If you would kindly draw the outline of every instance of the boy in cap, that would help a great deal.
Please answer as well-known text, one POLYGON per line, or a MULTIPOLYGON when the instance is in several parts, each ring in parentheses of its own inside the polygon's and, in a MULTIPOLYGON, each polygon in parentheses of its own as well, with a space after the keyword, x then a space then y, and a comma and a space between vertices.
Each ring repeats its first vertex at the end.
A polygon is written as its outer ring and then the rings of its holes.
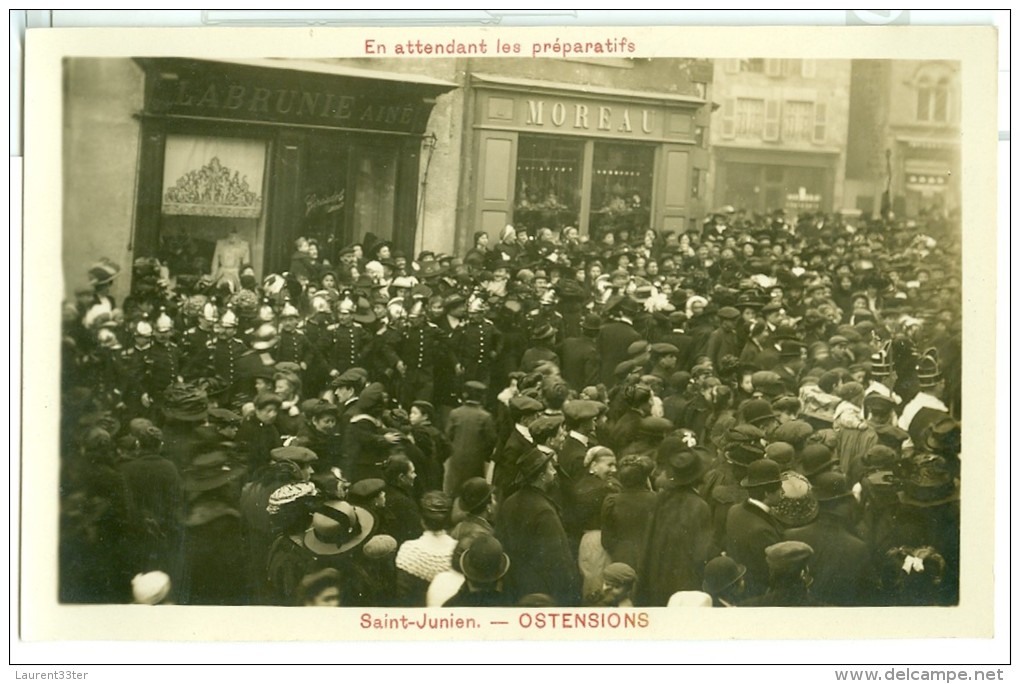
POLYGON ((814 597, 809 590, 812 581, 808 566, 813 554, 812 546, 798 541, 782 541, 765 547, 764 553, 769 573, 769 584, 767 592, 743 603, 743 607, 796 607, 807 606, 815 607, 827 605, 814 597))
POLYGON ((632 598, 637 580, 637 574, 633 568, 625 563, 613 562, 606 567, 602 574, 602 587, 600 591, 589 597, 588 604, 595 606, 630 608, 634 606, 632 598))

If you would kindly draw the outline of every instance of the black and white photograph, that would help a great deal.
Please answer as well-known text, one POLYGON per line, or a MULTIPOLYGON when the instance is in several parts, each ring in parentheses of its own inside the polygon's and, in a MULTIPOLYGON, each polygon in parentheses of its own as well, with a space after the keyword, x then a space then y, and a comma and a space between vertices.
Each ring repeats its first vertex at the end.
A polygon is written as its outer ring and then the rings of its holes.
POLYGON ((185 636, 191 607, 221 607, 229 640, 251 607, 282 610, 290 624, 331 619, 317 607, 342 608, 336 640, 562 638, 687 638, 702 621, 730 638, 761 638, 754 615, 790 616, 806 625, 863 619, 882 635, 986 633, 991 627, 990 508, 982 498, 993 481, 994 264, 973 252, 995 239, 994 207, 974 202, 995 175, 993 132, 973 107, 989 91, 981 69, 994 69, 994 31, 947 32, 941 49, 903 33, 903 56, 840 32, 827 52, 815 38, 787 45, 698 41, 630 28, 592 31, 352 31, 335 51, 288 33, 290 53, 254 35, 243 49, 146 47, 134 31, 124 45, 62 44, 45 131, 26 111, 26 130, 49 141, 53 166, 26 169, 26 301, 36 280, 49 280, 24 345, 46 369, 25 385, 25 440, 22 475, 45 502, 52 532, 25 545, 21 562, 43 568, 21 600, 26 614, 37 595, 56 612, 125 609, 128 624, 163 624, 131 638, 104 616, 117 639, 185 636), (33 235, 31 190, 42 188, 48 208, 33 235), (990 50, 960 45, 974 36, 992 39, 990 50))

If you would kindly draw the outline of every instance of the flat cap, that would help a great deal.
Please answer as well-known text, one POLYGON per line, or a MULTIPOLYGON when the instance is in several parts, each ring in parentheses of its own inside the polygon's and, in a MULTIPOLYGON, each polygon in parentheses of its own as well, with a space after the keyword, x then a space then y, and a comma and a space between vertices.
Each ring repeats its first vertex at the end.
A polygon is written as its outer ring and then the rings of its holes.
POLYGON ((602 403, 589 400, 569 400, 563 403, 562 410, 565 417, 573 421, 579 421, 590 420, 600 414, 604 406, 602 403))
POLYGON ((377 478, 369 478, 355 482, 350 488, 348 494, 349 499, 355 504, 364 503, 370 500, 384 490, 386 485, 384 480, 377 478))
POLYGON ((664 435, 674 429, 673 423, 669 419, 653 416, 649 416, 641 419, 639 426, 639 430, 646 433, 658 435, 664 435))
POLYGON ((812 546, 798 541, 784 541, 771 545, 765 549, 766 561, 771 570, 782 571, 796 570, 804 567, 813 554, 812 546))
POLYGON ((735 308, 730 306, 726 306, 719 309, 717 313, 718 317, 722 319, 734 319, 739 318, 740 312, 735 308))
POLYGON ((522 414, 535 413, 542 411, 545 408, 541 402, 531 397, 524 395, 518 395, 510 399, 510 407, 522 414))
POLYGON ((650 346, 652 353, 660 355, 679 355, 679 349, 674 345, 667 343, 656 343, 650 346))
POLYGON ((288 461, 300 464, 308 464, 317 461, 318 458, 314 451, 305 447, 297 446, 286 446, 271 450, 270 455, 273 461, 288 461))

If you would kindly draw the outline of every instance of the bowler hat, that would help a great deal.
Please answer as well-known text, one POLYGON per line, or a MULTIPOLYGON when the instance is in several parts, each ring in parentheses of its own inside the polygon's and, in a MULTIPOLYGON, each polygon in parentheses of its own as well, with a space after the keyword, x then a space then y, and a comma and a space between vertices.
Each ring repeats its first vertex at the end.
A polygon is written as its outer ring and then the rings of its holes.
POLYGON ((795 448, 790 444, 783 441, 774 441, 765 447, 765 457, 778 463, 781 468, 790 465, 795 457, 795 448))
POLYGON ((822 472, 838 462, 838 459, 833 456, 832 452, 825 444, 813 443, 804 447, 801 456, 801 471, 806 477, 810 478, 822 472))
POLYGON ((602 324, 602 318, 597 314, 587 314, 582 321, 582 329, 589 331, 600 331, 602 324))
POLYGON ((781 485, 781 472, 777 463, 768 459, 761 458, 750 463, 747 468, 747 475, 740 483, 741 487, 748 488, 771 485, 781 485))
POLYGON ((757 427, 767 421, 775 419, 775 414, 769 401, 762 399, 751 399, 744 403, 741 409, 744 421, 757 427))
POLYGON ((467 580, 479 584, 491 584, 502 578, 507 572, 510 566, 509 556, 504 552, 502 545, 494 536, 487 534, 482 534, 473 539, 470 545, 461 557, 460 562, 461 571, 467 580))
POLYGON ((536 475, 545 468, 546 464, 555 456, 555 452, 551 451, 545 451, 537 448, 533 448, 519 457, 516 464, 520 475, 520 479, 525 482, 529 481, 536 475))
POLYGON ((708 562, 705 566, 703 574, 703 590, 712 595, 716 595, 739 581, 746 573, 746 567, 738 563, 728 556, 721 555, 708 562))
POLYGON ((853 496, 845 477, 842 473, 835 471, 831 471, 820 474, 816 479, 812 488, 815 498, 819 502, 825 502, 853 496))
POLYGON ((495 488, 482 477, 475 477, 467 480, 461 485, 460 494, 460 505, 462 509, 468 512, 473 512, 481 508, 489 503, 494 492, 495 488))

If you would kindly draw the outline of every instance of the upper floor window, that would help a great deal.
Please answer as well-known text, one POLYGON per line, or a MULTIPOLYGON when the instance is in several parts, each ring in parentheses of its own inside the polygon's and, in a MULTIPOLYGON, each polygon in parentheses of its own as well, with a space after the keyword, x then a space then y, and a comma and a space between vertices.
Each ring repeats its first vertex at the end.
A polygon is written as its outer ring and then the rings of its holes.
POLYGON ((918 81, 917 100, 917 120, 925 122, 946 122, 949 118, 949 77, 942 77, 936 80, 924 75, 918 81))

